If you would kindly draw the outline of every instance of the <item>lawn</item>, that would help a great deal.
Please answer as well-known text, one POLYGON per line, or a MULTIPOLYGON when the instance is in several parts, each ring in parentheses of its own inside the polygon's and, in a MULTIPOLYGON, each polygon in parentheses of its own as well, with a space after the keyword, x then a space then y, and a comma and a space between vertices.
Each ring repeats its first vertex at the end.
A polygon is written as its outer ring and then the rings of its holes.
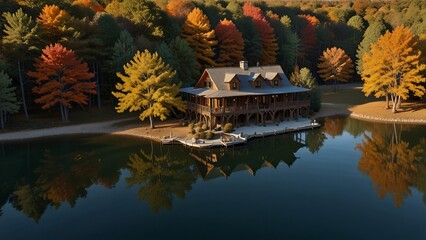
POLYGON ((350 84, 344 84, 338 86, 337 90, 333 90, 333 87, 330 85, 324 85, 319 87, 322 94, 322 102, 325 103, 345 104, 352 105, 357 105, 364 104, 369 102, 378 101, 382 101, 386 99, 380 98, 378 99, 373 96, 365 97, 364 93, 361 91, 362 83, 352 83, 350 84))

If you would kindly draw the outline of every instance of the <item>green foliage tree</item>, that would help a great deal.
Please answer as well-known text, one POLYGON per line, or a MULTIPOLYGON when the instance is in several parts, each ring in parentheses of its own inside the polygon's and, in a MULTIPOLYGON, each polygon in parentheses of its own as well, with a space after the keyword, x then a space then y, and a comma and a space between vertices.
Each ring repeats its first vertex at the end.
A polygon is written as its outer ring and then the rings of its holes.
POLYGON ((374 22, 368 27, 364 33, 363 39, 359 45, 358 48, 356 56, 357 57, 356 66, 358 74, 362 75, 363 69, 363 63, 362 58, 364 54, 370 52, 370 49, 371 45, 375 43, 384 32, 385 34, 386 28, 386 27, 383 22, 379 20, 374 22))
POLYGON ((169 44, 172 51, 176 59, 178 60, 176 68, 175 68, 178 80, 182 83, 183 86, 189 86, 193 84, 199 76, 197 75, 199 74, 196 69, 197 61, 195 55, 195 53, 189 45, 187 41, 178 36, 169 43, 169 44))
MULTIPOLYGON (((162 41, 155 49, 159 56, 160 57, 163 59, 164 63, 165 63, 171 66, 172 69, 175 70, 178 68, 178 60, 172 51, 170 47, 166 42, 162 41)), ((179 84, 179 80, 177 72, 173 78, 172 83, 176 84, 177 85, 179 84)))
POLYGON ((170 83, 176 72, 172 70, 170 66, 164 63, 157 53, 151 54, 147 49, 142 53, 138 51, 132 60, 124 66, 124 70, 125 74, 118 72, 117 75, 122 81, 122 83, 117 83, 116 86, 117 91, 112 93, 119 101, 118 105, 116 108, 117 112, 123 112, 127 110, 131 112, 136 111, 142 111, 138 117, 143 121, 147 116, 150 120, 150 127, 155 129, 154 121, 154 117, 160 117, 161 120, 165 120, 169 116, 172 109, 174 107, 181 111, 185 110, 186 106, 184 102, 181 98, 177 96, 179 92, 179 86, 170 83))
POLYGON ((8 52, 8 54, 13 55, 17 61, 18 71, 22 101, 24 113, 27 120, 28 120, 28 114, 25 94, 24 87, 24 82, 22 74, 22 61, 26 60, 28 53, 34 50, 37 50, 38 26, 36 22, 32 18, 32 17, 24 13, 22 9, 18 9, 14 14, 9 12, 3 13, 3 17, 5 18, 3 42, 5 52, 8 52))
POLYGON ((19 111, 19 104, 16 98, 15 91, 15 87, 12 86, 12 81, 10 77, 2 71, 0 71, 0 129, 4 129, 7 118, 7 113, 15 113, 19 111))
POLYGON ((309 69, 305 67, 299 70, 299 69, 296 65, 295 71, 291 74, 290 79, 293 85, 304 88, 307 88, 311 90, 308 94, 310 101, 311 105, 311 109, 313 112, 317 112, 320 110, 321 106, 321 93, 319 89, 318 91, 316 84, 316 80, 312 73, 309 69))
POLYGON ((123 70, 123 66, 132 59, 136 52, 136 49, 133 37, 132 37, 128 31, 124 30, 120 33, 120 36, 116 42, 115 43, 113 48, 112 49, 112 54, 109 63, 111 65, 115 72, 122 72, 123 70))
POLYGON ((260 35, 257 28, 252 21, 250 17, 243 16, 235 20, 235 23, 237 27, 241 32, 243 36, 244 42, 244 55, 245 59, 249 62, 249 65, 255 65, 259 62, 262 55, 262 43, 260 35))

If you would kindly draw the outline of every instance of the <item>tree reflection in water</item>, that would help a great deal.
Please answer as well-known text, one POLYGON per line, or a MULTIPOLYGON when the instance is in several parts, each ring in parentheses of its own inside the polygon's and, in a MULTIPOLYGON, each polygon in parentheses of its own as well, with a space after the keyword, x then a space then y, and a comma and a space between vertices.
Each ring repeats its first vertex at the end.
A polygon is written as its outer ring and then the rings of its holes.
POLYGON ((405 198, 411 195, 411 187, 415 186, 419 177, 424 179, 425 160, 424 156, 425 140, 421 140, 419 144, 413 145, 401 139, 401 126, 394 125, 385 125, 384 129, 376 127, 372 129, 371 136, 364 133, 364 138, 361 143, 355 147, 360 150, 362 154, 358 164, 358 169, 363 173, 369 176, 372 180, 380 198, 384 198, 388 193, 392 196, 397 207, 401 206, 405 198))
POLYGON ((129 187, 141 185, 137 193, 139 199, 147 202, 153 212, 156 213, 161 209, 170 210, 172 209, 174 195, 175 196, 183 200, 185 197, 185 193, 192 189, 192 185, 196 180, 197 177, 191 169, 189 162, 181 159, 175 158, 169 153, 164 153, 161 151, 154 151, 154 147, 151 141, 151 149, 150 153, 146 153, 144 149, 141 149, 139 154, 136 153, 130 154, 128 168, 131 174, 131 176, 125 179, 129 186, 129 187))

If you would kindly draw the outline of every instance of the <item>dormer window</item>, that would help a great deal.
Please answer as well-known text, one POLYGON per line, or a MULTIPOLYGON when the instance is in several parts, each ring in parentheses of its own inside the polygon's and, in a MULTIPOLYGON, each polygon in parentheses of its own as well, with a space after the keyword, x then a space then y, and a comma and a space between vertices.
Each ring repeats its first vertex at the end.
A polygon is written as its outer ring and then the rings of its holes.
POLYGON ((205 81, 204 83, 204 87, 209 88, 211 88, 211 82, 209 81, 205 81))
POLYGON ((261 88, 261 81, 259 80, 257 81, 255 81, 255 87, 257 88, 261 88))
POLYGON ((235 90, 237 89, 237 84, 234 80, 234 82, 232 82, 232 89, 235 90))
POLYGON ((278 80, 274 80, 274 86, 279 86, 278 80))

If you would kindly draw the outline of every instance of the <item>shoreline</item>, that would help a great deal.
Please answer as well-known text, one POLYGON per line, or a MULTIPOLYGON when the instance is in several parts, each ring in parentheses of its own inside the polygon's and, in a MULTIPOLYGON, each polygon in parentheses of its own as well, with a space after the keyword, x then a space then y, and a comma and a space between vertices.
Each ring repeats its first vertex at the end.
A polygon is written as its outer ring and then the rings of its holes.
MULTIPOLYGON (((135 120, 132 118, 125 119, 115 120, 93 123, 81 124, 59 127, 32 130, 28 130, 0 133, 0 142, 9 141, 15 141, 65 135, 82 134, 104 134, 121 135, 139 137, 160 142, 163 137, 172 135, 176 137, 187 137, 188 133, 187 127, 183 127, 179 125, 180 121, 176 119, 163 122, 157 122, 157 128, 153 129, 149 129, 149 124, 144 122, 138 123, 133 123, 125 124, 121 126, 117 124, 132 120, 135 120)), ((352 106, 344 104, 323 103, 320 112, 312 114, 310 118, 313 119, 328 117, 342 115, 361 120, 373 122, 410 124, 425 125, 426 123, 426 119, 392 118, 383 116, 381 117, 373 116, 353 111, 358 106, 352 106)))

